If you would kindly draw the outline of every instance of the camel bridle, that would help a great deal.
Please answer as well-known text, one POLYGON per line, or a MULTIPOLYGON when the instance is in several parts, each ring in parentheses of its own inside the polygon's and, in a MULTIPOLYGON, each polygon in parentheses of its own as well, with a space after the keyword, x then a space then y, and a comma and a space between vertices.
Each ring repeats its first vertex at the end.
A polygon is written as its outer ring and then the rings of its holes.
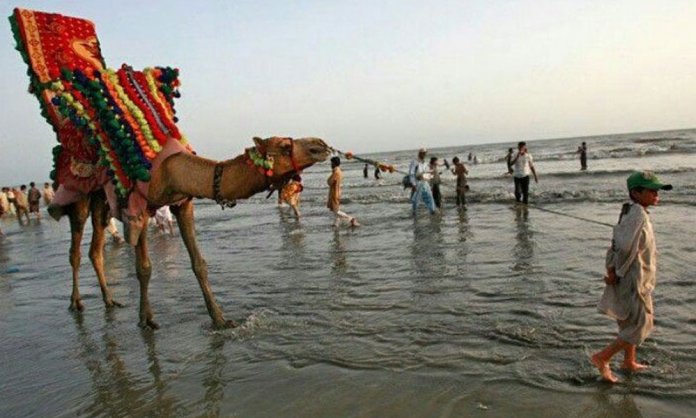
MULTIPOLYGON (((301 168, 296 161, 294 153, 294 140, 291 138, 282 138, 289 141, 290 146, 287 152, 269 153, 264 149, 259 146, 255 147, 258 153, 265 162, 270 158, 272 159, 272 164, 271 168, 263 173, 265 184, 264 190, 272 190, 279 189, 292 175, 301 173, 301 168), (271 179, 275 174, 274 170, 277 159, 274 157, 289 157, 293 171, 285 175, 278 182, 271 182, 271 179)), ((220 205, 222 209, 235 207, 237 203, 235 199, 230 200, 224 198, 221 193, 221 185, 224 162, 218 162, 215 166, 213 181, 213 193, 215 202, 220 205)), ((254 164, 249 152, 246 152, 246 158, 254 164)))

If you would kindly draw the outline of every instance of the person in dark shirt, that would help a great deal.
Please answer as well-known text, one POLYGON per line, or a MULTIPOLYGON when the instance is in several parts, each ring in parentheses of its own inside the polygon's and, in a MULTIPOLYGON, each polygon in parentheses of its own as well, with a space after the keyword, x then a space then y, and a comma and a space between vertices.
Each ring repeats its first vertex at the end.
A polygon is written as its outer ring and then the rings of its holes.
POLYGON ((579 146, 577 151, 576 153, 580 154, 580 158, 581 170, 583 171, 587 170, 587 147, 586 142, 582 142, 581 146, 579 146))
POLYGON ((508 148, 508 153, 506 157, 507 171, 508 175, 512 175, 514 171, 512 160, 513 158, 513 148, 508 148))

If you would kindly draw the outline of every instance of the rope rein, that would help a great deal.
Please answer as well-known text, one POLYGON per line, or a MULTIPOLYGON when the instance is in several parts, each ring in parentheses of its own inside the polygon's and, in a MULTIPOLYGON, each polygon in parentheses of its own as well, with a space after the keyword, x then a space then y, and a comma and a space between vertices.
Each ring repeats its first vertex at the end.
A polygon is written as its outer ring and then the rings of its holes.
POLYGON ((574 215, 563 213, 548 209, 540 207, 536 205, 528 204, 529 207, 542 211, 557 215, 559 216, 563 216, 583 221, 600 225, 607 226, 613 228, 614 225, 607 223, 586 218, 574 215))

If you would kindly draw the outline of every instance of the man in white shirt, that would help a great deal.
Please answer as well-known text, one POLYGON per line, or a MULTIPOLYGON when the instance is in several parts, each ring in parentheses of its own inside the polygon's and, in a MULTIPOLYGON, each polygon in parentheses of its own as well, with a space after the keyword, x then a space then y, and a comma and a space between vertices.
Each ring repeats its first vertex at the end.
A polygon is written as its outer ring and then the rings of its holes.
POLYGON ((535 182, 538 183, 538 178, 533 163, 533 159, 531 154, 527 150, 526 142, 518 142, 518 152, 512 160, 511 163, 513 167, 513 175, 515 187, 515 197, 517 202, 528 203, 528 197, 530 177, 529 178, 530 173, 534 175, 535 182))
POLYGON ((435 205, 430 186, 428 181, 431 177, 429 165, 425 160, 428 151, 424 148, 420 148, 417 159, 412 161, 409 168, 409 179, 411 184, 412 192, 411 198, 413 214, 415 215, 417 209, 418 201, 422 200, 431 214, 435 214, 435 205))

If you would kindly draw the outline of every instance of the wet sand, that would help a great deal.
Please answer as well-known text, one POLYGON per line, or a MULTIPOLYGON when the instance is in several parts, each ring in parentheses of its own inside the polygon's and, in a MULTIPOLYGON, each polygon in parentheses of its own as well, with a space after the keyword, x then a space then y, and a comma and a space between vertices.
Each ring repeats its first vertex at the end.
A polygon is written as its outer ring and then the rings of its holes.
MULTIPOLYGON (((213 331, 181 239, 152 234, 153 274, 150 292, 159 332, 141 331, 137 326, 138 287, 130 247, 106 244, 106 266, 114 294, 126 307, 106 311, 83 245, 81 290, 87 307, 82 315, 69 312, 68 222, 47 221, 20 229, 13 220, 2 222, 8 236, 0 245, 0 416, 237 416, 241 417, 314 416, 399 417, 405 416, 628 417, 690 417, 696 410, 696 354, 692 349, 695 328, 692 271, 696 225, 675 221, 692 217, 692 206, 667 204, 652 211, 661 256, 655 297, 657 329, 637 353, 652 368, 644 374, 623 377, 623 383, 613 386, 599 381, 587 358, 615 334, 613 323, 594 309, 602 289, 603 255, 611 233, 607 227, 504 204, 472 204, 464 214, 451 209, 433 219, 422 213, 415 222, 404 205, 352 204, 345 209, 360 216, 363 228, 334 230, 322 205, 306 203, 299 224, 289 212, 259 199, 223 212, 213 205, 197 204, 199 238, 216 295, 228 317, 243 322, 237 330, 213 331)), ((610 223, 614 222, 620 206, 614 203, 585 202, 547 207, 610 223)))

